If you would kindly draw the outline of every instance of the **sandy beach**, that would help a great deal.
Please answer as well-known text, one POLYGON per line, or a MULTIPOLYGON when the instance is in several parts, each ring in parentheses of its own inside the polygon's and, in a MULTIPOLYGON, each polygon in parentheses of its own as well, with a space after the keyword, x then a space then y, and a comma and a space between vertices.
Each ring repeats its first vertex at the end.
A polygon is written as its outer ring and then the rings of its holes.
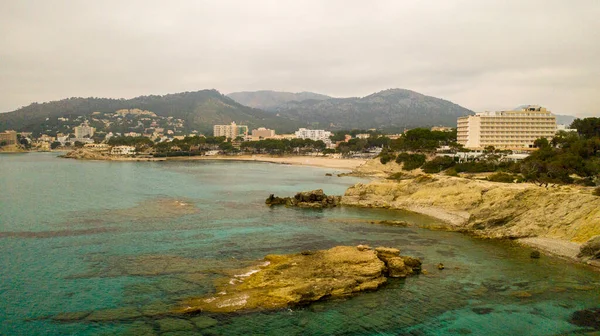
POLYGON ((299 156, 274 157, 263 155, 246 155, 242 156, 203 156, 181 157, 170 157, 165 159, 170 160, 186 160, 221 160, 244 161, 250 161, 267 162, 283 164, 298 165, 312 166, 336 169, 352 170, 364 164, 367 161, 363 159, 344 159, 325 157, 299 156))

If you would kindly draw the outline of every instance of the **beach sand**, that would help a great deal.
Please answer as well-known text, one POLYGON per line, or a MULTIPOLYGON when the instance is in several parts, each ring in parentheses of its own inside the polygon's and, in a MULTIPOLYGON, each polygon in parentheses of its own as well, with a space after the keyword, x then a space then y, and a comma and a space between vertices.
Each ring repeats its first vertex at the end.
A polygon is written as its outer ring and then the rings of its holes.
POLYGON ((248 161, 267 162, 283 164, 298 165, 312 166, 336 169, 352 170, 365 163, 367 161, 363 159, 345 159, 325 157, 301 156, 293 156, 275 157, 263 155, 245 155, 243 156, 203 156, 181 157, 170 157, 166 160, 174 161, 185 160, 221 160, 244 161, 248 161))

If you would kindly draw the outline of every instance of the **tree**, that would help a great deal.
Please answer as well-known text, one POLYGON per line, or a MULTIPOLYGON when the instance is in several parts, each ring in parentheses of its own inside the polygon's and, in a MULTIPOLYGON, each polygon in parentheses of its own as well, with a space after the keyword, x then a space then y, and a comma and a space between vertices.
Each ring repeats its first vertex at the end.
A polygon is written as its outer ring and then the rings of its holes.
POLYGON ((589 138, 596 137, 600 137, 600 118, 596 117, 590 117, 592 118, 576 119, 574 120, 570 127, 576 129, 579 134, 584 137, 589 138))
POLYGON ((0 147, 6 146, 7 144, 7 142, 5 141, 1 141, 0 143, 0 147))
POLYGON ((75 141, 74 146, 74 147, 78 148, 82 148, 84 145, 85 144, 79 141, 75 141))
POLYGON ((50 146, 51 149, 55 149, 61 146, 61 143, 57 141, 53 142, 52 142, 50 146))

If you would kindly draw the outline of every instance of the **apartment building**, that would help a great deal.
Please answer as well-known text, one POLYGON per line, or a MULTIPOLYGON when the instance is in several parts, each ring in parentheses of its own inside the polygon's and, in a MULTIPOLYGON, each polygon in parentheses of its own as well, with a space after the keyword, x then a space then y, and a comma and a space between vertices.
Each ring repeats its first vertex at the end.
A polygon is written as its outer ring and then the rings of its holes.
POLYGON ((313 130, 304 128, 300 128, 299 130, 295 132, 295 134, 297 138, 306 139, 310 139, 316 141, 320 140, 325 141, 329 141, 329 137, 333 134, 329 131, 321 130, 313 130))
POLYGON ((4 132, 0 132, 0 146, 7 145, 7 146, 16 145, 17 143, 17 132, 13 130, 8 130, 4 132))
POLYGON ((257 138, 268 139, 272 138, 276 136, 275 130, 269 129, 262 127, 260 127, 260 128, 252 130, 252 138, 257 138))
POLYGON ((537 105, 530 105, 511 111, 484 112, 469 116, 458 117, 457 138, 458 143, 469 149, 482 149, 488 146, 505 149, 519 149, 532 148, 535 140, 543 137, 550 140, 555 134, 557 129, 555 116, 545 108, 537 105))
POLYGON ((88 125, 87 121, 78 126, 74 127, 74 130, 75 138, 80 139, 87 137, 91 138, 94 134, 95 130, 95 128, 88 125))
POLYGON ((213 132, 215 137, 224 136, 230 139, 234 139, 240 136, 244 137, 248 135, 248 126, 244 125, 237 125, 234 121, 229 125, 214 125, 213 132))

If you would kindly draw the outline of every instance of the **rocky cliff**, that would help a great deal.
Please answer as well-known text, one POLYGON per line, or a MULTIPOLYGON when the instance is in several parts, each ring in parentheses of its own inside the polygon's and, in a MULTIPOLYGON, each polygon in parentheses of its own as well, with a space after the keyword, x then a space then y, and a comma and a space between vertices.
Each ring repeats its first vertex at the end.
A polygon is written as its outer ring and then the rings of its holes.
POLYGON ((600 234, 600 197, 593 196, 589 189, 569 186, 561 186, 550 188, 539 187, 531 184, 508 184, 452 177, 423 175, 413 179, 397 181, 380 180, 365 184, 358 184, 348 189, 342 199, 342 204, 359 206, 403 209, 432 216, 445 221, 452 230, 471 232, 479 236, 493 238, 507 238, 540 237, 582 243, 600 234))

